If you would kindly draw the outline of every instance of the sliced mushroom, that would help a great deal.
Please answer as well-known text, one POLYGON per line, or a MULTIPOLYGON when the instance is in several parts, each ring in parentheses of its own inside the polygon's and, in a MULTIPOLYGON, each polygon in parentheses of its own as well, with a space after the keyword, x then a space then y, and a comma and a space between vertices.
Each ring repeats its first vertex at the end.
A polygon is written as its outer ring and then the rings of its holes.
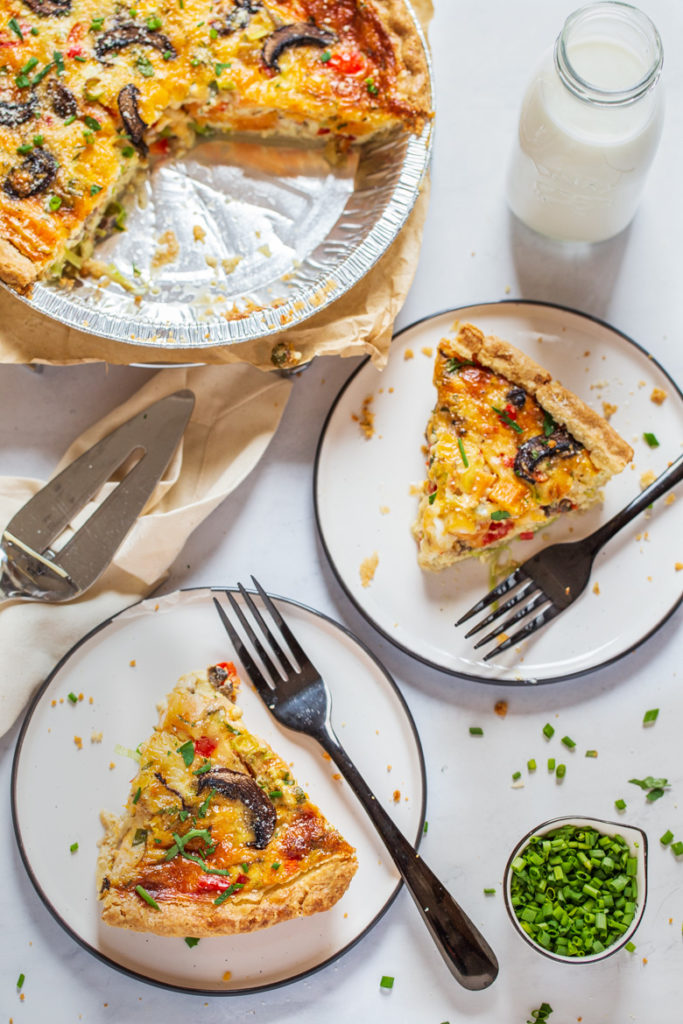
POLYGON ((33 150, 18 167, 14 168, 8 175, 3 183, 3 189, 10 197, 15 199, 26 198, 40 193, 46 190, 56 176, 59 165, 55 157, 49 151, 39 146, 33 150))
POLYGON ((208 668, 207 672, 209 681, 215 688, 220 690, 224 695, 232 696, 233 688, 232 682, 225 683, 230 678, 227 669, 220 665, 215 665, 208 668))
POLYGON ((565 430, 557 427, 547 438, 544 434, 536 436, 523 443, 518 450, 515 458, 514 467, 515 474, 530 483, 534 483, 534 472, 541 461, 553 458, 567 458, 579 452, 584 447, 565 430))
POLYGON ((518 386, 514 387, 507 393, 506 398, 508 402, 517 408, 521 408, 524 406, 526 399, 526 391, 521 387, 518 386))
POLYGON ((70 11, 72 0, 23 0, 24 3, 35 13, 42 17, 53 16, 58 16, 66 14, 70 11))
POLYGON ((214 29, 219 35, 229 35, 247 27, 252 17, 261 5, 259 0, 235 0, 232 9, 225 15, 221 10, 217 11, 221 16, 221 20, 216 19, 210 23, 210 27, 214 29))
POLYGON ((205 789, 213 789, 227 798, 242 801, 249 813, 249 824, 255 839, 246 845, 258 849, 264 849, 272 837, 276 823, 276 813, 274 805, 267 795, 250 776, 230 769, 217 767, 211 769, 199 777, 197 788, 199 794, 205 789))
POLYGON ((318 27, 312 23, 306 22, 297 22, 281 27, 274 32, 265 40, 262 50, 262 57, 265 64, 270 68, 279 71, 278 58, 285 49, 295 46, 310 45, 325 47, 333 44, 336 40, 336 36, 331 31, 318 27))
POLYGON ((106 55, 112 52, 117 52, 131 45, 137 44, 151 47, 164 54, 170 54, 174 59, 177 55, 177 51, 167 36, 157 31, 149 29, 146 25, 142 25, 132 21, 119 21, 112 28, 100 34, 95 44, 95 52, 98 59, 103 60, 106 55))
POLYGON ((62 119, 69 117, 75 117, 78 112, 78 105, 75 96, 68 88, 52 78, 49 83, 48 88, 48 93, 54 113, 62 119))
POLYGON ((117 102, 122 121, 131 140, 142 155, 146 155, 148 150, 143 136, 145 130, 148 126, 141 117, 138 108, 139 89, 132 83, 123 87, 119 92, 117 102))
POLYGON ((0 101, 0 125, 8 127, 15 127, 20 125, 31 119, 36 111, 38 103, 35 94, 31 94, 28 100, 23 102, 19 101, 0 101))

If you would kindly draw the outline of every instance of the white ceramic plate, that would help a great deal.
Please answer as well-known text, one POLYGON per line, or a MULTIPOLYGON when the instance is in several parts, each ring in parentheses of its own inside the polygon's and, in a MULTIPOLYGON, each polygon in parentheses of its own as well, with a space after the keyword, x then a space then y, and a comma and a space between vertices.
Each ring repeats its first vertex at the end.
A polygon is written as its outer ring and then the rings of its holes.
POLYGON ((366 361, 341 390, 323 430, 316 459, 314 490, 318 527, 329 559, 347 593, 365 615, 388 639, 419 659, 451 673, 489 682, 520 684, 550 681, 588 672, 627 653, 659 627, 681 601, 683 576, 674 566, 681 556, 673 542, 683 534, 683 500, 659 503, 616 536, 597 557, 591 586, 557 621, 487 664, 464 635, 453 623, 492 586, 486 565, 475 558, 435 574, 420 570, 410 529, 419 504, 416 489, 424 478, 424 429, 435 399, 432 377, 435 348, 457 319, 472 322, 520 347, 601 413, 605 402, 617 407, 610 422, 635 449, 634 463, 606 485, 604 505, 584 514, 559 520, 531 541, 512 541, 508 554, 519 563, 549 543, 586 536, 638 494, 642 473, 660 474, 679 455, 683 429, 683 397, 669 376, 642 348, 610 326, 576 312, 550 305, 510 301, 466 307, 434 316, 404 330, 393 342, 388 367, 381 373, 366 361), (377 566, 370 585, 362 585, 361 564, 377 555, 377 566), (372 437, 366 437, 359 423, 366 405, 374 416, 372 437), (668 398, 659 406, 649 399, 655 386, 666 390, 668 398), (643 439, 643 432, 655 433, 661 446, 650 449, 643 439))
MULTIPOLYGON (((96 845, 102 834, 100 810, 121 811, 137 764, 115 750, 117 745, 133 750, 157 722, 156 704, 185 672, 225 660, 237 660, 213 606, 209 589, 178 592, 142 602, 102 624, 70 652, 50 676, 29 711, 18 742, 13 771, 12 802, 15 830, 24 862, 35 887, 50 911, 74 938, 107 963, 138 978, 185 991, 229 994, 271 987, 301 977, 339 956, 377 921, 399 889, 399 876, 375 831, 345 782, 334 778, 336 769, 312 740, 278 726, 247 681, 243 683, 239 700, 250 729, 267 740, 292 767, 296 779, 357 851, 359 867, 347 893, 331 911, 245 935, 203 939, 192 949, 181 939, 137 933, 101 924, 95 884, 96 845), (70 691, 85 698, 74 705, 68 698, 70 691)), ((278 599, 281 611, 327 681, 333 697, 333 723, 344 746, 403 833, 416 842, 423 827, 425 795, 423 755, 410 713, 391 678, 363 646, 333 621, 305 607, 278 599), (400 790, 401 800, 394 803, 393 791, 400 790)))

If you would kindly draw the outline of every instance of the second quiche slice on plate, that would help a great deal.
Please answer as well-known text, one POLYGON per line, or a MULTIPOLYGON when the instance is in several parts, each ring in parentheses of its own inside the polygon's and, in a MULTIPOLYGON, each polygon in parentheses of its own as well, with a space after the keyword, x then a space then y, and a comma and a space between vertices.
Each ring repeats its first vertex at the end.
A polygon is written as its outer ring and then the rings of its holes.
POLYGON ((248 731, 234 699, 239 680, 229 661, 183 677, 161 706, 158 724, 148 741, 140 745, 140 763, 123 816, 102 813, 105 830, 98 861, 98 892, 106 924, 157 934, 201 937, 247 932, 331 908, 345 893, 358 866, 353 849, 326 820, 295 781, 287 764, 263 741, 248 731))
POLYGON ((600 500, 600 488, 633 458, 633 450, 605 420, 534 361, 506 341, 485 334, 473 324, 463 324, 454 338, 445 338, 439 343, 434 372, 437 401, 426 428, 428 469, 413 530, 417 542, 420 567, 436 571, 473 555, 480 555, 517 536, 530 539, 533 533, 562 514, 587 508, 600 500))

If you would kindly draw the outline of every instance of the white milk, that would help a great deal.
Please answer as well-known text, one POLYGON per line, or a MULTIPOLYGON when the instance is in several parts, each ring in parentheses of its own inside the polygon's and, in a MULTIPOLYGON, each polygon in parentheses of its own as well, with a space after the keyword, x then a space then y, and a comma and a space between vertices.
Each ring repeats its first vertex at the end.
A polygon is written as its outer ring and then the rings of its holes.
MULTIPOLYGON (((655 87, 661 65, 661 48, 643 46, 640 35, 621 37, 618 31, 605 32, 604 18, 598 23, 586 23, 567 31, 573 18, 580 20, 587 7, 569 18, 554 50, 545 56, 527 90, 520 115, 519 132, 508 175, 507 194, 511 210, 530 227, 550 237, 568 241, 596 242, 613 236, 627 226, 636 209, 646 175, 656 150, 662 126, 661 92, 655 87)), ((624 8, 644 19, 642 13, 619 3, 595 4, 592 8, 624 8)), ((647 19, 659 43, 656 30, 647 19)))

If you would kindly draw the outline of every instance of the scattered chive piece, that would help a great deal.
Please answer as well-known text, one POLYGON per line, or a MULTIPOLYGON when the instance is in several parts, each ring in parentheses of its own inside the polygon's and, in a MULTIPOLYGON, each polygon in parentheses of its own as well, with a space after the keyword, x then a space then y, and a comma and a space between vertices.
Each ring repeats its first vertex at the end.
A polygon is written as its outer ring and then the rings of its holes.
POLYGON ((674 837, 674 833, 668 830, 660 837, 660 843, 665 846, 670 844, 674 837))
POLYGON ((675 856, 680 856, 683 852, 683 841, 677 841, 671 845, 671 849, 675 856))
POLYGON ((510 426, 516 433, 522 433, 523 431, 522 427, 512 419, 506 411, 492 405, 492 409, 506 425, 510 426))
POLYGON ((505 520, 510 518, 510 513, 506 510, 496 510, 491 513, 491 517, 490 517, 492 521, 500 521, 505 520))
POLYGON ((8 22, 8 27, 22 42, 24 38, 19 24, 16 19, 17 18, 11 17, 8 22))
POLYGON ((70 702, 74 703, 74 704, 78 702, 78 698, 76 694, 72 692, 68 693, 68 698, 70 702))
POLYGON ((270 799, 282 798, 283 794, 282 790, 277 789, 270 791, 268 795, 270 799))
POLYGON ((586 757, 593 758, 597 758, 598 754, 597 750, 587 750, 585 754, 586 757))
POLYGON ((19 990, 23 987, 25 980, 25 974, 21 972, 17 980, 16 986, 19 990))
POLYGON ((70 115, 64 119, 64 125, 69 125, 73 123, 76 119, 76 114, 71 114, 73 115, 70 115))
POLYGON ((141 795, 141 787, 138 787, 135 794, 134 793, 133 800, 132 799, 133 804, 137 804, 138 801, 141 795))
POLYGON ((624 810, 627 806, 625 801, 623 799, 619 798, 620 799, 615 800, 615 807, 619 810, 624 810))
POLYGON ((638 894, 635 876, 636 862, 626 841, 622 836, 602 833, 591 827, 564 825, 531 838, 510 865, 510 902, 519 925, 529 938, 543 949, 570 958, 586 957, 603 950, 619 941, 632 923, 636 913, 638 894))
POLYGON ((636 948, 635 944, 631 941, 630 941, 625 944, 625 949, 630 953, 634 952, 636 948))
POLYGON ((572 749, 576 748, 576 743, 568 736, 564 736, 561 741, 567 748, 572 749))
POLYGON ((546 738, 550 739, 555 734, 555 730, 550 723, 546 723, 543 728, 542 732, 546 738))
POLYGON ((394 977, 390 976, 382 976, 380 983, 380 987, 387 989, 392 989, 394 984, 394 977))
POLYGON ((532 758, 527 761, 527 767, 530 772, 536 770, 537 766, 535 759, 532 758))
POLYGON ((556 768, 555 774, 558 779, 564 778, 566 771, 566 767, 563 763, 559 763, 556 768))
POLYGON ((521 776, 521 771, 517 771, 512 774, 512 777, 513 781, 517 781, 521 776))
POLYGON ((659 713, 659 708, 655 708, 646 711, 643 718, 643 725, 653 723, 656 721, 659 713))
POLYGON ((482 892, 486 895, 493 895, 497 892, 495 888, 484 888, 482 892))
POLYGON ((460 453, 464 467, 467 468, 469 467, 469 461, 466 454, 462 440, 459 436, 457 442, 460 453))
POLYGON ((643 437, 649 447, 654 448, 659 447, 659 442, 654 433, 648 432, 644 432, 643 437))
POLYGON ((135 890, 141 898, 153 908, 153 909, 160 910, 158 903, 154 899, 147 891, 142 885, 136 885, 135 890))
POLYGON ((542 1022, 546 1022, 553 1011, 548 1003, 544 1002, 539 1008, 532 1011, 531 1014, 532 1020, 528 1021, 527 1024, 542 1024, 542 1022))
POLYGON ((53 194, 49 198, 48 203, 48 207, 50 211, 55 212, 60 208, 62 204, 62 199, 58 196, 53 194))
POLYGON ((428 831, 428 821, 425 821, 423 828, 423 835, 426 835, 428 831))
POLYGON ((78 851, 79 846, 78 842, 75 842, 71 844, 69 848, 72 854, 78 851))
POLYGON ((188 947, 192 948, 196 946, 199 942, 199 938, 191 937, 185 937, 184 940, 188 947))
POLYGON ((554 772, 556 764, 556 762, 554 758, 549 758, 547 763, 547 767, 549 772, 554 772))
POLYGON ((428 501, 430 505, 433 504, 436 497, 436 491, 435 491, 428 495, 428 501))
POLYGON ((469 729, 469 734, 473 736, 484 736, 483 728, 476 726, 470 726, 469 729))

